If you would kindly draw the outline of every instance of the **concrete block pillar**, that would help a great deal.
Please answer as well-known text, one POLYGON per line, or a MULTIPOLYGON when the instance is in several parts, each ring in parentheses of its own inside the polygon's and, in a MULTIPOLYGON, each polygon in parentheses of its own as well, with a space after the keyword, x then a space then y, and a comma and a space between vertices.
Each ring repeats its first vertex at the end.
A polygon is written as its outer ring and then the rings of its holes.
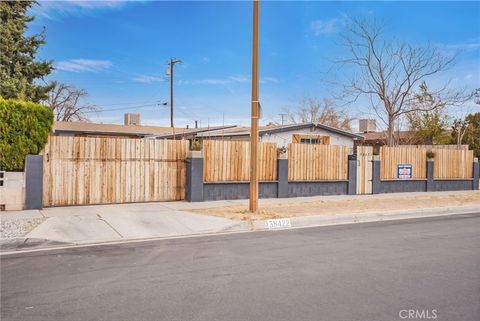
POLYGON ((277 197, 280 198, 284 198, 289 197, 288 184, 288 160, 285 154, 281 154, 277 160, 277 167, 278 189, 278 193, 277 197))
POLYGON ((480 171, 480 167, 478 158, 475 158, 473 164, 473 178, 472 189, 475 190, 479 190, 480 171))
POLYGON ((27 155, 25 159, 25 209, 43 209, 43 155, 27 155))
POLYGON ((381 191, 381 181, 380 176, 381 162, 378 155, 373 157, 372 166, 372 194, 379 194, 381 191))
POLYGON ((186 164, 186 176, 185 197, 187 201, 194 202, 200 202, 204 200, 203 189, 203 156, 201 151, 190 151, 187 157, 186 164))
POLYGON ((428 159, 427 162, 426 170, 427 174, 427 182, 426 189, 427 192, 434 191, 434 162, 432 159, 428 159))
POLYGON ((355 154, 351 155, 348 155, 348 195, 356 195, 357 169, 357 159, 355 154))

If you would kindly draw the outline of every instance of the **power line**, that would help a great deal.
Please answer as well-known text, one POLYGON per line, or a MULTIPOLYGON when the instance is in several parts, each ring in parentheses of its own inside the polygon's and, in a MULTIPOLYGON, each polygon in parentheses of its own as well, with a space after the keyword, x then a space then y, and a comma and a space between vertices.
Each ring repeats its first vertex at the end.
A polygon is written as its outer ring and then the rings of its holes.
POLYGON ((161 106, 163 104, 159 103, 154 103, 156 104, 150 104, 133 106, 116 108, 108 109, 102 109, 95 111, 89 111, 89 113, 93 113, 114 111, 123 110, 127 110, 135 108, 135 109, 151 107, 157 106, 161 106))

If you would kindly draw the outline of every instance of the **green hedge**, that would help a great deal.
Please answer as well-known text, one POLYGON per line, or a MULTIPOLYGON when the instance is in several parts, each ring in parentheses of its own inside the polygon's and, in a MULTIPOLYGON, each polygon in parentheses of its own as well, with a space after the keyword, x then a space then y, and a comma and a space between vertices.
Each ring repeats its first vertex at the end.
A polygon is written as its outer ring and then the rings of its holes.
POLYGON ((25 156, 29 154, 38 154, 43 148, 47 142, 53 123, 53 113, 50 108, 31 102, 20 101, 11 99, 7 100, 0 97, 0 169, 8 171, 19 171, 23 170, 25 156))

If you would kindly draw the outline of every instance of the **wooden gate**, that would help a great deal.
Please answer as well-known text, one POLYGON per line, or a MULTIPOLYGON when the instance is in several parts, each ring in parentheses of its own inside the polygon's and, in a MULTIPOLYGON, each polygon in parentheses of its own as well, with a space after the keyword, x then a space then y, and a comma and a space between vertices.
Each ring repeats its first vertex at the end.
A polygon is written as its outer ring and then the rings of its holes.
POLYGON ((51 136, 44 150, 44 177, 43 198, 44 206, 55 206, 118 203, 181 200, 185 197, 185 161, 188 150, 188 141, 144 139, 100 138, 57 136, 51 136))
POLYGON ((358 146, 357 149, 357 183, 356 181, 357 194, 372 194, 372 181, 373 167, 372 163, 373 157, 373 147, 369 146, 358 146))

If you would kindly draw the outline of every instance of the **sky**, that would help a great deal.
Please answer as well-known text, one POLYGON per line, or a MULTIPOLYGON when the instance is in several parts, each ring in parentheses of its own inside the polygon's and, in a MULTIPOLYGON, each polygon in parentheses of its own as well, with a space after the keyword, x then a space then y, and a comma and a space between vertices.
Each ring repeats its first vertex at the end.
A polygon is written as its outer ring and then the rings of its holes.
MULTIPOLYGON (((169 101, 170 81, 166 74, 167 60, 177 58, 183 62, 175 66, 174 88, 175 92, 175 126, 193 126, 195 119, 203 126, 228 124, 249 125, 251 85, 252 2, 248 1, 177 1, 40 1, 40 6, 35 7, 29 12, 37 17, 30 25, 30 32, 39 32, 45 27, 47 44, 38 51, 41 59, 53 60, 55 71, 47 78, 85 89, 89 94, 86 101, 98 106, 101 111, 90 116, 92 121, 107 123, 122 123, 124 112, 140 112, 142 124, 169 126, 169 107, 161 104, 169 101)), ((260 99, 262 107, 262 124, 281 121, 280 114, 296 108, 303 97, 332 98, 339 91, 338 80, 355 71, 350 69, 339 69, 336 60, 346 55, 341 38, 351 17, 359 17, 379 21, 385 25, 385 39, 422 46, 430 44, 446 55, 456 55, 455 66, 427 81, 434 86, 440 86, 447 81, 452 88, 471 90, 480 87, 480 2, 453 2, 435 1, 419 2, 269 1, 261 1, 260 6, 260 99)), ((356 117, 376 117, 365 98, 343 107, 356 117)))

